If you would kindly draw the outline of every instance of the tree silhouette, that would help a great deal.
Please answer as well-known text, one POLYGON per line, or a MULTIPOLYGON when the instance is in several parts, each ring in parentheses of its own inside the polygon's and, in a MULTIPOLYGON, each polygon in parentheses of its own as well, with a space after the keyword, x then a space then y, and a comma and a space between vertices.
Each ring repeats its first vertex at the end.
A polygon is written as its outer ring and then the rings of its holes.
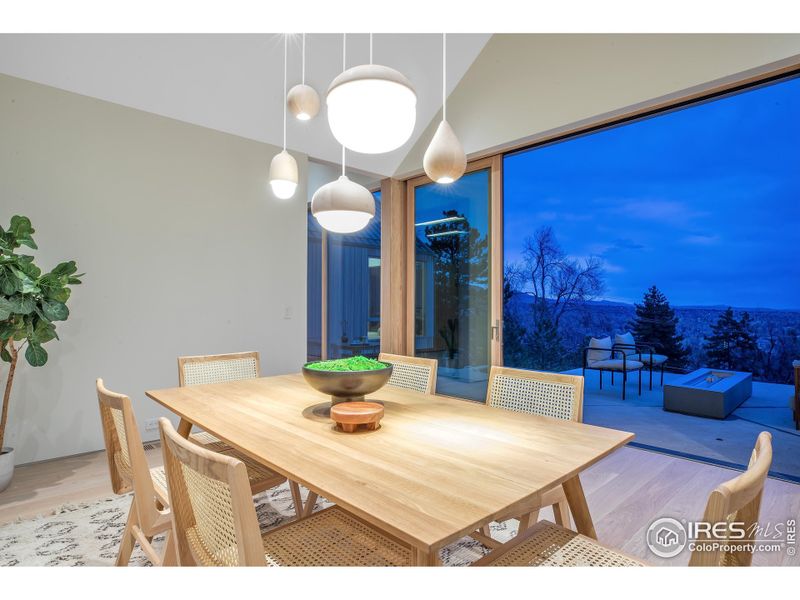
POLYGON ((677 332, 678 319, 666 297, 654 284, 645 293, 641 304, 635 303, 635 317, 629 326, 637 342, 653 345, 656 351, 667 356, 672 367, 686 367, 690 351, 684 345, 684 337, 677 332))
POLYGON ((711 334, 705 337, 705 347, 706 359, 709 365, 714 368, 752 372, 758 351, 755 335, 753 331, 750 315, 745 311, 740 319, 736 319, 732 308, 728 307, 725 311, 711 327, 711 334))

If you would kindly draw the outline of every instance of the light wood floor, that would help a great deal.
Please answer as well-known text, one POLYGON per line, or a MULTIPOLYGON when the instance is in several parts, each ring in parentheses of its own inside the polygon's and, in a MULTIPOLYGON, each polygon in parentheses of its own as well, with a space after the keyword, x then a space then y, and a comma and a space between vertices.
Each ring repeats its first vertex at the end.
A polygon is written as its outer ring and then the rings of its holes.
MULTIPOLYGON (((593 467, 581 477, 599 537, 603 543, 640 557, 653 564, 684 565, 688 563, 688 553, 671 560, 659 560, 647 551, 644 541, 645 531, 654 519, 663 516, 692 520, 701 519, 708 495, 716 485, 736 475, 735 471, 633 448, 624 448, 593 467)), ((11 487, 0 495, 0 524, 47 513, 64 504, 87 502, 111 496, 105 453, 99 452, 17 467, 11 487)), ((767 482, 762 503, 760 524, 784 522, 788 519, 797 519, 800 514, 800 486, 770 478, 767 482)), ((754 558, 755 565, 800 565, 800 559, 782 554, 757 553, 754 558)), ((160 451, 156 448, 147 452, 152 467, 161 463, 160 451)), ((552 520, 551 512, 544 510, 541 516, 552 520)))

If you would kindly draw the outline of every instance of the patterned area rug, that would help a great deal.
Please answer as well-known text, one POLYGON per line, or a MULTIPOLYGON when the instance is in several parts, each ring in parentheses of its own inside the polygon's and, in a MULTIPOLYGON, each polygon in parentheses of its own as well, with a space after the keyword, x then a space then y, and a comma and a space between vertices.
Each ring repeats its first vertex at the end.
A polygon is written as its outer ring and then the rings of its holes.
MULTIPOLYGON (((0 566, 112 566, 116 559, 120 538, 124 529, 131 500, 129 496, 111 498, 88 504, 64 506, 54 514, 16 522, 0 527, 0 566)), ((262 532, 289 521, 295 514, 289 486, 285 484, 253 498, 262 532)), ((465 566, 482 557, 488 550, 480 543, 470 538, 464 538, 441 550, 440 556, 445 566, 465 566)), ((503 541, 511 538, 516 529, 516 521, 512 520, 501 524, 492 524, 493 538, 503 541)), ((137 546, 130 560, 130 566, 149 566, 150 562, 137 546)), ((331 504, 321 498, 314 507, 317 511, 331 504)), ((164 541, 157 537, 153 544, 158 547, 164 541)))

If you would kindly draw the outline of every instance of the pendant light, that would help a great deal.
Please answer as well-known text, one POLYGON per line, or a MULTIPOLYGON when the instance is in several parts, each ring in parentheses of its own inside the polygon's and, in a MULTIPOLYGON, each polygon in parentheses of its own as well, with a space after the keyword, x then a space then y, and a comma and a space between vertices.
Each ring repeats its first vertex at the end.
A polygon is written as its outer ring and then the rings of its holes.
MULTIPOLYGON (((283 150, 272 159, 270 166, 269 180, 274 195, 281 199, 289 199, 294 195, 298 182, 298 167, 294 158, 286 151, 286 102, 283 102, 283 150)), ((287 75, 287 36, 284 34, 284 79, 283 98, 286 99, 287 75)))
POLYGON ((329 126, 336 140, 349 149, 360 153, 373 154, 389 152, 399 147, 409 139, 413 131, 416 119, 416 93, 409 80, 398 71, 387 66, 372 64, 372 34, 370 34, 370 63, 345 70, 331 82, 326 97, 329 126))
MULTIPOLYGON (((342 174, 337 180, 324 185, 314 193, 311 203, 311 212, 321 226, 326 230, 337 233, 352 233, 363 229, 375 214, 375 201, 371 193, 364 187, 350 180, 346 175, 346 147, 342 145, 342 174)), ((343 71, 346 65, 346 33, 343 38, 343 71)))
POLYGON ((466 156, 461 144, 452 128, 446 120, 446 34, 443 34, 443 74, 442 83, 443 117, 424 155, 423 166, 426 173, 433 181, 443 184, 451 183, 460 178, 466 170, 466 156))
POLYGON ((302 73, 301 84, 297 84, 289 91, 287 99, 288 108, 298 120, 305 121, 312 119, 318 114, 320 106, 320 99, 318 94, 314 88, 305 84, 305 42, 306 34, 302 33, 302 73))
POLYGON ((311 212, 323 228, 334 233, 352 233, 363 229, 375 214, 375 204, 373 196, 366 188, 350 180, 345 173, 345 147, 342 146, 342 174, 337 180, 324 185, 313 194, 311 205, 311 212))

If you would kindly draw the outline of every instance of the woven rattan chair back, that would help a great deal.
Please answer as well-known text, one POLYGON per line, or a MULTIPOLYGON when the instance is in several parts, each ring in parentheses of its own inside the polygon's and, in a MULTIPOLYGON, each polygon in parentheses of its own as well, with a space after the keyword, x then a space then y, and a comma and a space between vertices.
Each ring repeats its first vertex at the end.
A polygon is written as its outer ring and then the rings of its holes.
POLYGON ((707 540, 713 543, 705 546, 715 548, 708 551, 699 547, 693 552, 690 561, 690 566, 749 566, 752 561, 753 546, 749 544, 758 538, 758 520, 763 489, 772 461, 771 433, 763 432, 758 437, 747 470, 735 478, 718 486, 709 497, 704 514, 703 521, 711 524, 726 524, 722 532, 716 531, 713 538, 706 535, 698 536, 698 541, 707 540), (736 551, 723 550, 719 547, 729 540, 736 551), (745 531, 743 540, 738 532, 745 531))
POLYGON ((381 352, 377 360, 393 364, 393 371, 388 385, 401 388, 409 389, 429 394, 435 394, 438 362, 434 359, 429 359, 390 354, 381 352))
POLYGON ((102 379, 97 379, 96 385, 112 488, 116 494, 124 494, 134 490, 134 501, 143 530, 154 524, 161 516, 156 503, 158 499, 155 493, 151 474, 129 397, 106 389, 102 379))
POLYGON ((169 486, 179 565, 219 566, 248 566, 265 565, 264 551, 245 465, 237 459, 203 449, 180 436, 168 420, 163 418, 159 421, 167 481, 169 486))
POLYGON ((218 383, 256 378, 260 377, 260 358, 258 352, 242 352, 226 354, 199 356, 178 357, 179 386, 218 383))
POLYGON ((580 376, 497 367, 491 367, 486 400, 486 404, 493 407, 566 420, 581 421, 582 417, 584 390, 584 379, 580 376))

